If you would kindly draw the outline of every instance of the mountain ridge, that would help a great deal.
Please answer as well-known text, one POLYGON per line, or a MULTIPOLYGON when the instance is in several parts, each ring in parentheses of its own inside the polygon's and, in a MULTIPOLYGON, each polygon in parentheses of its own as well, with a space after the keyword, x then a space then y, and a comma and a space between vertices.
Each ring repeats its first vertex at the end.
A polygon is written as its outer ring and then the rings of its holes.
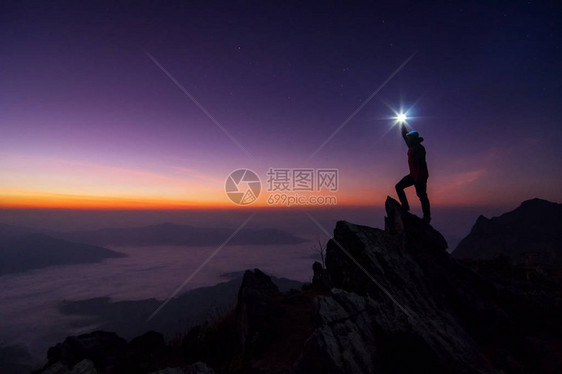
POLYGON ((534 198, 523 202, 515 209, 496 217, 489 218, 479 215, 469 234, 460 242, 452 253, 455 258, 489 260, 499 256, 505 256, 516 264, 528 261, 530 255, 533 255, 534 261, 544 265, 548 265, 554 263, 558 264, 562 263, 562 204, 551 202, 538 198, 534 198))
POLYGON ((23 272, 30 270, 39 269, 51 266, 62 265, 67 265, 99 262, 109 258, 115 258, 126 257, 125 254, 105 248, 88 244, 77 243, 53 237, 42 233, 22 234, 19 232, 16 234, 4 235, 0 235, 0 256, 3 260, 0 263, 0 276, 5 274, 23 272))

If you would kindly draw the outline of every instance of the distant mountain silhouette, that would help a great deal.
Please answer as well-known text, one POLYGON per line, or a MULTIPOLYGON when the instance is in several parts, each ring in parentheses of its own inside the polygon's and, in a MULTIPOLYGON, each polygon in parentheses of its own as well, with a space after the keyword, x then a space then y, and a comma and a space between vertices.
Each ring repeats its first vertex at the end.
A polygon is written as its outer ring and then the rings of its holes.
MULTIPOLYGON (((241 285, 244 272, 237 273, 234 278, 226 282, 222 282, 212 286, 193 289, 173 299, 153 318, 147 322, 147 318, 160 306, 163 300, 150 299, 126 301, 113 301, 107 297, 102 297, 73 301, 63 301, 59 303, 59 311, 66 315, 77 315, 93 317, 93 319, 83 322, 87 325, 96 324, 98 328, 115 332, 128 339, 140 334, 147 330, 155 330, 171 336, 185 328, 200 323, 213 316, 218 317, 235 304, 238 291, 241 285)), ((285 278, 278 278, 272 277, 272 281, 283 291, 300 288, 303 283, 285 278)))
POLYGON ((0 223, 0 236, 8 236, 23 235, 37 233, 40 231, 38 230, 26 227, 0 223))
POLYGON ((562 262, 562 204, 551 202, 537 198, 525 201, 516 209, 500 216, 489 219, 481 215, 477 220, 468 236, 461 241, 452 254, 455 258, 464 259, 475 259, 488 260, 500 256, 505 256, 515 263, 522 263, 532 257, 533 261, 542 264, 558 264, 562 262))
MULTIPOLYGON (((131 246, 174 245, 185 246, 214 246, 219 245, 227 239, 233 233, 234 229, 224 228, 205 228, 169 223, 129 228, 109 228, 90 231, 80 231, 62 234, 65 239, 74 241, 100 245, 131 246)), ((282 230, 265 228, 266 229, 242 229, 227 245, 265 245, 296 244, 307 241, 282 230)))
POLYGON ((124 254, 104 248, 96 246, 71 242, 59 239, 43 234, 37 234, 16 235, 15 232, 21 232, 18 230, 12 231, 9 234, 7 230, 0 234, 0 275, 10 273, 23 272, 28 270, 44 268, 48 266, 99 262, 107 258, 126 257, 124 254))

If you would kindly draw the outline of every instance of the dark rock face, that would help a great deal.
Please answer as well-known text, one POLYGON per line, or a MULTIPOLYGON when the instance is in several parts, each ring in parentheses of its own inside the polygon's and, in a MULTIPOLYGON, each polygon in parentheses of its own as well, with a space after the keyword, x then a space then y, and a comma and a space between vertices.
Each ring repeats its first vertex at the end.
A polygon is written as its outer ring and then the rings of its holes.
MULTIPOLYGON (((327 245, 326 269, 332 289, 330 295, 317 297, 313 313, 316 329, 305 345, 301 359, 296 368, 297 373, 315 372, 338 373, 391 373, 414 372, 449 373, 528 372, 549 372, 550 368, 538 359, 549 350, 545 345, 535 346, 529 342, 543 341, 542 335, 555 346, 562 344, 560 323, 553 322, 556 318, 550 308, 560 311, 560 304, 543 297, 549 308, 536 307, 527 299, 523 299, 507 290, 499 290, 491 283, 457 262, 445 251, 447 244, 442 235, 420 219, 402 210, 395 200, 387 198, 386 205, 385 231, 341 221, 337 223, 333 238, 327 245)), ((554 360, 550 349, 549 360, 554 360)))
POLYGON ((135 367, 137 372, 148 372, 153 371, 159 368, 163 357, 165 357, 169 349, 165 342, 163 335, 154 331, 150 331, 140 336, 136 337, 129 342, 127 348, 127 360, 126 367, 135 367))
POLYGON ((66 338, 63 343, 59 343, 55 346, 49 349, 47 356, 48 358, 48 365, 58 362, 68 366, 72 367, 82 360, 87 359, 91 360, 98 370, 115 367, 125 354, 127 346, 126 340, 111 332, 99 331, 78 336, 74 336, 66 338))
POLYGON ((326 290, 330 288, 331 284, 327 270, 323 268, 322 264, 316 260, 313 264, 313 275, 312 284, 315 289, 320 290, 326 290))
POLYGON ((96 331, 88 334, 68 337, 64 341, 49 349, 48 354, 48 363, 44 372, 73 372, 77 371, 76 367, 80 364, 89 370, 91 366, 100 372, 111 373, 131 372, 144 373, 155 371, 164 365, 165 359, 169 354, 170 348, 165 344, 163 336, 159 333, 151 331, 135 338, 129 342, 112 332, 96 331))
POLYGON ((306 342, 303 352, 303 356, 295 370, 299 373, 370 373, 375 372, 375 368, 380 366, 376 346, 376 339, 373 333, 373 324, 369 315, 366 298, 338 289, 334 289, 331 296, 318 296, 315 305, 315 316, 317 328, 306 342))
POLYGON ((524 202, 516 209, 500 216, 489 219, 483 216, 479 216, 469 235, 460 242, 452 255, 460 259, 475 259, 488 260, 500 256, 507 256, 513 263, 518 264, 531 260, 543 265, 562 264, 562 204, 555 203, 539 199, 532 199, 524 202))
POLYGON ((236 324, 238 337, 242 348, 245 348, 247 341, 259 339, 259 332, 268 327, 271 316, 276 313, 272 305, 272 298, 279 294, 279 290, 270 277, 266 275, 257 268, 254 272, 246 271, 239 291, 236 315, 236 324))
POLYGON ((386 231, 339 221, 336 227, 333 239, 328 243, 326 265, 333 289, 331 295, 317 298, 316 318, 319 327, 307 343, 299 371, 320 370, 327 372, 361 373, 406 371, 455 372, 490 372, 491 368, 481 352, 480 348, 463 324, 463 317, 458 315, 465 302, 477 302, 481 304, 491 301, 492 293, 480 295, 481 281, 469 271, 456 264, 445 251, 447 244, 443 237, 429 225, 411 214, 402 212, 398 203, 389 198, 386 203, 386 231), (399 354, 408 350, 407 361, 399 354))
POLYGON ((313 295, 310 291, 296 290, 281 293, 269 277, 256 268, 254 271, 246 271, 238 295, 238 302, 235 309, 225 314, 218 323, 193 327, 185 336, 182 344, 188 363, 204 361, 217 372, 226 373, 288 373, 301 354, 304 343, 312 333, 311 312, 313 308, 313 295))

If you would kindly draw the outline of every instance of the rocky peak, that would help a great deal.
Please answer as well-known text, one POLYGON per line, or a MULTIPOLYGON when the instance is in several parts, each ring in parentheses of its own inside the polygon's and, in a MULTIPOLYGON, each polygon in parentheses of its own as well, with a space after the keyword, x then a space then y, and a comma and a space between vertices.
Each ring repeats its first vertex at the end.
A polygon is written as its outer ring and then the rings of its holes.
MULTIPOLYGON (((315 301, 314 319, 316 328, 310 339, 306 342, 302 359, 297 367, 299 372, 364 373, 428 372, 437 373, 487 373, 502 370, 506 372, 541 372, 545 367, 539 369, 539 350, 548 351, 552 360, 554 349, 530 345, 530 335, 551 334, 548 339, 560 343, 560 325, 551 311, 534 307, 533 303, 518 297, 507 290, 498 290, 494 285, 459 263, 446 252, 447 243, 441 234, 418 217, 403 211, 397 201, 387 197, 386 206, 385 230, 362 226, 343 221, 337 223, 332 240, 328 241, 326 257, 326 271, 331 289, 328 295, 318 296, 315 301)), ((548 301, 554 310, 561 310, 556 302, 548 301)))
POLYGON ((385 208, 387 216, 385 218, 385 231, 392 234, 402 236, 407 241, 403 244, 410 246, 423 246, 432 250, 440 250, 444 251, 448 248, 448 244, 442 235, 429 224, 418 217, 402 210, 400 203, 388 196, 385 203, 385 208))
POLYGON ((327 243, 326 268, 332 289, 330 295, 317 298, 316 311, 317 330, 308 342, 306 352, 313 352, 313 356, 330 351, 330 359, 317 360, 303 356, 303 366, 308 370, 326 370, 326 365, 331 365, 332 372, 367 373, 378 371, 374 369, 419 371, 423 368, 437 372, 486 372, 490 369, 477 344, 464 326, 465 316, 459 314, 464 307, 463 296, 472 298, 469 302, 485 303, 476 290, 481 282, 467 270, 459 266, 446 252, 447 243, 441 234, 418 217, 403 211, 395 200, 388 198, 386 204, 385 230, 356 225, 343 221, 337 222, 333 239, 327 243), (396 353, 408 348, 408 360, 397 359, 396 353), (321 363, 322 367, 314 366, 321 363))

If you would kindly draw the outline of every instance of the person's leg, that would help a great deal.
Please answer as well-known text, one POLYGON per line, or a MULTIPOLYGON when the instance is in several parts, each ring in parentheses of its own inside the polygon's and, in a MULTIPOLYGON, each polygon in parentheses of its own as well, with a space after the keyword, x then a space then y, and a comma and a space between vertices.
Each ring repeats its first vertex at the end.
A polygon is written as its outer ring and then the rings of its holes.
POLYGON ((427 179, 415 182, 416 193, 420 200, 422 208, 423 214, 423 218, 428 224, 431 219, 430 209, 430 205, 429 200, 427 194, 427 179))
POLYGON ((395 187, 397 194, 401 204, 402 208, 407 211, 409 210, 409 206, 406 195, 405 194, 404 189, 413 185, 414 183, 413 178, 409 175, 407 175, 398 182, 395 187))

